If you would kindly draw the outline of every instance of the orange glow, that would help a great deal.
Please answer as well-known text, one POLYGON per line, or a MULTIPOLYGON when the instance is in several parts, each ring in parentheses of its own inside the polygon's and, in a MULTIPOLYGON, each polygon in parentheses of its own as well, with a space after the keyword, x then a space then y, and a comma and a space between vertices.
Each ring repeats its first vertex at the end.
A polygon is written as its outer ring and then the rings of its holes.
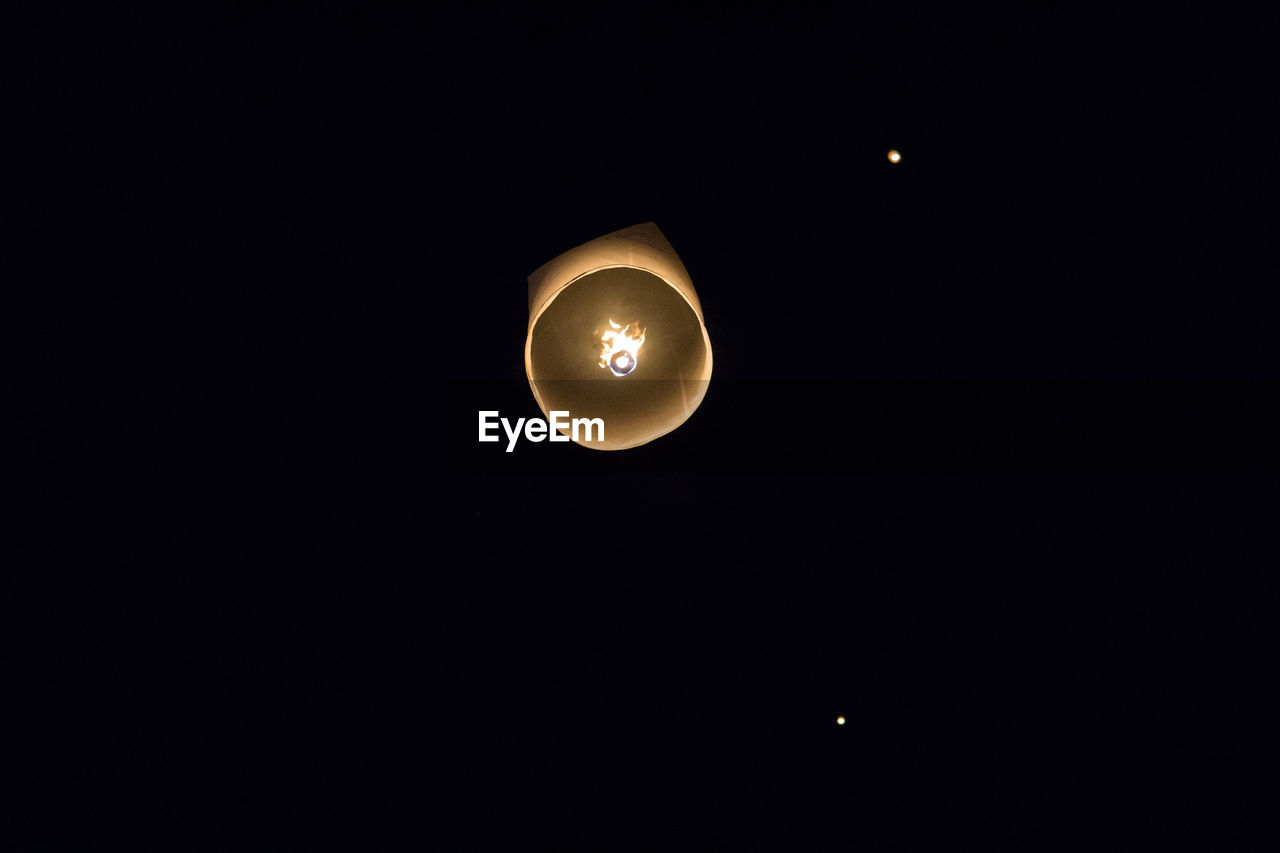
POLYGON ((901 156, 900 152, 895 149, 888 151, 887 156, 888 160, 892 163, 897 163, 901 160, 901 156))
POLYGON ((608 324, 610 328, 600 337, 604 345, 599 358, 599 367, 607 368, 617 376, 625 376, 632 372, 638 364, 638 353, 645 340, 645 330, 632 331, 634 324, 620 325, 609 319, 608 324))
POLYGON ((836 721, 837 725, 843 726, 846 721, 844 716, 837 716, 836 721))

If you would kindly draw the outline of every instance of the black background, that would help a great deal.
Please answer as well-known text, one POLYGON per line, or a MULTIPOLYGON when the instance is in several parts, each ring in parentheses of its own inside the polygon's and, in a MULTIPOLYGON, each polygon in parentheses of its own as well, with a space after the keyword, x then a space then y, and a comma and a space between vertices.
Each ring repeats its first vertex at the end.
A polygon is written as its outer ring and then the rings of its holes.
POLYGON ((7 23, 3 223, 7 423, 16 429, 6 511, 0 671, 0 845, 9 850, 587 849, 1266 849, 1280 837, 1275 522, 1276 20, 1263 12, 1007 16, 887 3, 860 14, 781 9, 373 15, 339 8, 13 13, 7 23), (574 445, 477 443, 476 410, 539 416, 523 372, 527 274, 557 254, 606 232, 654 220, 688 266, 704 307, 716 368, 703 406, 677 431, 637 450, 599 454, 574 445))

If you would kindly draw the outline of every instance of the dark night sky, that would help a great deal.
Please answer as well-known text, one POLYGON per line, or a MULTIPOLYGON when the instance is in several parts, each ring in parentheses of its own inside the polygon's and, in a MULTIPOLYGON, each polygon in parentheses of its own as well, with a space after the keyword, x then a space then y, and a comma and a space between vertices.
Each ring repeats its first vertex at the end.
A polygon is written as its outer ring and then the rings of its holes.
POLYGON ((1280 840, 1274 418, 1277 255, 1274 15, 977 17, 886 3, 863 16, 769 9, 712 14, 383 16, 338 10, 133 14, 16 12, 1 31, 8 84, 0 213, 10 450, 0 594, 0 848, 7 850, 714 850, 1268 849, 1280 840), (707 399, 685 426, 648 446, 616 454, 525 442, 513 454, 475 441, 476 410, 539 416, 523 372, 527 274, 559 253, 612 230, 654 220, 684 260, 700 295, 716 359, 707 399))

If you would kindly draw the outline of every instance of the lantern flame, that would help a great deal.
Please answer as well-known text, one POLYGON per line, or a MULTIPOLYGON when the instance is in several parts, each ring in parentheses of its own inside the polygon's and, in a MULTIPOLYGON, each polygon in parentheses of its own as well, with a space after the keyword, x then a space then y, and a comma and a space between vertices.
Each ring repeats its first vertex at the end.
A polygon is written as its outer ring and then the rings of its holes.
POLYGON ((625 376, 634 370, 637 364, 637 354, 645 339, 645 329, 633 330, 634 324, 620 325, 609 319, 608 324, 610 329, 605 331, 601 339, 603 347, 599 360, 599 367, 607 368, 616 376, 625 376))

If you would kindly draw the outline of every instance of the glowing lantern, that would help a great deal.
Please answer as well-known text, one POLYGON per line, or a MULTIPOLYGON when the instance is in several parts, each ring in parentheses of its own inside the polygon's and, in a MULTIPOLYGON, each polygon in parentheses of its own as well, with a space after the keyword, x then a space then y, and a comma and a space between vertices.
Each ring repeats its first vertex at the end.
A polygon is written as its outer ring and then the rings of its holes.
POLYGON ((528 277, 530 314, 525 350, 526 371, 534 397, 549 421, 552 411, 568 412, 572 418, 600 418, 604 424, 604 439, 578 442, 593 449, 616 450, 640 446, 678 427, 695 411, 705 395, 712 370, 712 354, 700 304, 684 265, 656 225, 647 222, 600 237, 567 252, 543 265, 528 277))

